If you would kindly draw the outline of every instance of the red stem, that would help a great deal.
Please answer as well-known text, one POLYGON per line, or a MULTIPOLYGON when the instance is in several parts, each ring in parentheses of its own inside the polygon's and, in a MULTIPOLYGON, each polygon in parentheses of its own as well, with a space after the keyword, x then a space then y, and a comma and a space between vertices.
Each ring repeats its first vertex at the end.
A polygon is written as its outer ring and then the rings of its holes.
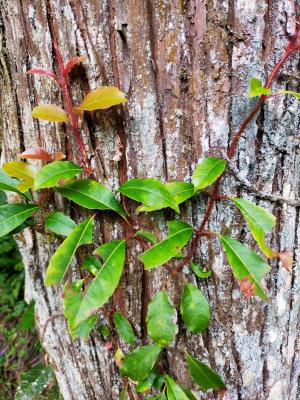
MULTIPOLYGON (((165 287, 170 278, 181 270, 192 258, 195 254, 197 249, 199 239, 204 236, 204 229, 213 211, 216 200, 219 198, 219 190, 223 175, 214 183, 212 190, 202 221, 199 227, 197 228, 196 233, 191 243, 191 247, 189 252, 177 267, 174 272, 172 272, 163 284, 163 287, 165 287)), ((297 22, 295 33, 290 40, 283 55, 273 68, 267 80, 265 87, 269 88, 274 80, 277 76, 281 68, 291 54, 300 50, 300 27, 297 22)), ((269 96, 262 95, 246 117, 238 130, 232 137, 227 153, 228 160, 232 159, 235 153, 237 146, 242 134, 269 96)))
POLYGON ((65 107, 69 117, 69 124, 73 131, 76 138, 77 143, 83 157, 85 166, 87 172, 91 173, 92 171, 87 153, 80 133, 78 127, 78 118, 75 114, 73 110, 73 106, 71 98, 70 93, 67 77, 65 76, 64 71, 65 70, 61 54, 57 44, 55 40, 53 40, 53 44, 58 64, 58 80, 62 91, 65 107))

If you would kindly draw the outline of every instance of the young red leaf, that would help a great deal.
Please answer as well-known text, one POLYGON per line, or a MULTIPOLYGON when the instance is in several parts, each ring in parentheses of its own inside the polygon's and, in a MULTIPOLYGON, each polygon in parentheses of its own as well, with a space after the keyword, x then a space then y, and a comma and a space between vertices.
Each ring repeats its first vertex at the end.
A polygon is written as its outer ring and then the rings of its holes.
POLYGON ((45 150, 39 147, 32 147, 30 148, 29 148, 20 154, 17 155, 18 158, 22 158, 39 160, 52 161, 52 155, 45 150))
POLYGON ((26 74, 33 74, 46 75, 56 80, 58 79, 54 72, 51 70, 49 70, 44 68, 36 67, 38 68, 33 68, 26 72, 26 74))
POLYGON ((255 283, 254 283, 250 281, 251 275, 247 276, 249 277, 243 278, 240 282, 239 280, 239 285, 246 299, 248 300, 254 295, 255 283))
POLYGON ((64 69, 64 73, 63 71, 64 76, 67 76, 70 71, 73 67, 79 63, 84 62, 88 60, 88 57, 86 56, 76 56, 69 60, 64 69))
POLYGON ((66 156, 66 155, 61 152, 56 152, 54 155, 53 159, 56 161, 59 161, 67 157, 66 156))
POLYGON ((292 265, 293 261, 293 252, 291 251, 286 251, 282 252, 278 252, 277 257, 281 260, 282 264, 282 266, 290 272, 291 270, 292 265))

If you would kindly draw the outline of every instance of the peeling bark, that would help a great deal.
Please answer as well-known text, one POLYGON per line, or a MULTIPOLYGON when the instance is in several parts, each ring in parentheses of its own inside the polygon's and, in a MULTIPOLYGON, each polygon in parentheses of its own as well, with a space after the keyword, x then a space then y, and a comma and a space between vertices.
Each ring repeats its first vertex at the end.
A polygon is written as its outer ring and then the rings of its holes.
MULTIPOLYGON (((76 54, 89 56, 89 63, 74 69, 72 92, 74 102, 79 102, 89 90, 101 85, 116 84, 127 94, 129 101, 126 105, 85 115, 82 127, 82 134, 99 180, 114 190, 126 179, 134 177, 157 177, 161 179, 189 179, 194 167, 201 158, 210 155, 225 157, 229 140, 252 105, 246 94, 250 76, 264 78, 281 55, 289 36, 294 32, 297 1, 223 0, 172 0, 123 1, 109 0, 0 0, 1 10, 0 70, 1 74, 1 128, 3 140, 3 157, 8 161, 29 146, 38 145, 51 152, 62 151, 79 162, 80 156, 70 132, 58 125, 32 120, 31 109, 39 102, 62 104, 61 95, 55 83, 46 77, 24 75, 26 71, 37 66, 56 69, 49 20, 53 21, 54 30, 65 61, 76 54)), ((277 216, 278 224, 270 241, 279 250, 295 250, 295 266, 291 275, 274 261, 266 285, 271 301, 267 306, 258 299, 247 302, 243 297, 217 241, 200 242, 197 259, 212 268, 214 276, 207 282, 197 282, 208 298, 212 309, 212 321, 208 330, 202 335, 192 335, 181 329, 175 343, 166 350, 164 362, 168 372, 181 382, 190 384, 183 356, 184 349, 212 365, 223 377, 228 386, 226 399, 293 400, 300 398, 299 315, 300 303, 299 252, 299 174, 300 168, 299 103, 293 98, 277 97, 268 102, 244 133, 231 166, 239 174, 227 174, 221 186, 223 195, 243 195, 270 209, 277 216)), ((54 237, 27 229, 18 239, 26 267, 26 300, 36 300, 36 320, 43 344, 57 377, 64 400, 117 399, 122 383, 113 359, 113 351, 105 349, 99 333, 95 331, 87 342, 71 342, 65 321, 62 317, 61 288, 44 288, 43 281, 48 261, 59 243, 54 237)), ((145 272, 135 257, 141 250, 140 246, 131 245, 122 282, 112 300, 101 312, 101 318, 109 318, 114 307, 126 313, 137 331, 141 344, 145 339, 145 316, 148 301, 160 287, 167 274, 165 267, 145 272)), ((219 203, 208 225, 211 230, 228 232, 255 246, 241 217, 229 204, 219 203)), ((125 235, 124 228, 115 216, 104 212, 97 222, 96 244, 125 235)), ((297 90, 299 79, 297 75, 298 56, 292 56, 286 64, 274 87, 297 90)), ((207 200, 204 194, 200 194, 182 207, 182 219, 198 226, 207 200)), ((169 211, 142 216, 132 216, 140 225, 154 230, 165 229, 165 219, 174 215, 169 211)), ((184 280, 196 281, 186 270, 182 277, 171 281, 168 290, 177 306, 184 280)), ((68 207, 74 219, 83 218, 82 211, 57 197, 55 201, 58 208, 68 207)), ((201 398, 218 399, 217 394, 209 393, 201 398)), ((128 211, 133 212, 133 205, 128 201, 128 211)))

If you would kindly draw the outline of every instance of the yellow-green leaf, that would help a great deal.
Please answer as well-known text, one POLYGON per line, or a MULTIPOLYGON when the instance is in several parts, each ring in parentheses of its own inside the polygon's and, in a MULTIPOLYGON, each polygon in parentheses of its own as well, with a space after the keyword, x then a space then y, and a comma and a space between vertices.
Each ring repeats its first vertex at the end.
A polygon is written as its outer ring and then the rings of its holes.
POLYGON ((195 192, 201 189, 205 188, 215 182, 225 169, 226 165, 226 161, 218 158, 212 157, 208 157, 201 162, 196 168, 192 176, 192 182, 195 188, 195 192))
POLYGON ((261 249, 268 258, 275 257, 278 253, 265 244, 265 236, 269 230, 273 228, 276 223, 276 217, 267 210, 262 207, 258 206, 251 202, 245 199, 241 198, 233 199, 235 205, 236 205, 243 215, 248 224, 250 230, 254 238, 257 242, 261 249))
POLYGON ((34 183, 35 172, 31 166, 27 163, 22 161, 10 161, 6 163, 5 163, 2 168, 9 176, 17 178, 21 180, 22 182, 17 185, 17 189, 21 192, 23 193, 27 191, 29 189, 33 187, 34 183))
POLYGON ((67 122, 68 120, 68 116, 66 112, 60 107, 55 105, 49 104, 41 104, 33 108, 32 112, 32 116, 36 118, 52 122, 67 122))
POLYGON ((250 98, 259 96, 263 95, 267 95, 271 94, 271 89, 263 87, 262 82, 261 80, 256 78, 252 78, 250 82, 249 90, 248 95, 250 98))
POLYGON ((101 109, 106 109, 112 106, 122 103, 126 102, 127 100, 124 95, 117 87, 111 86, 104 86, 92 91, 87 94, 78 108, 80 110, 84 110, 91 111, 101 109))

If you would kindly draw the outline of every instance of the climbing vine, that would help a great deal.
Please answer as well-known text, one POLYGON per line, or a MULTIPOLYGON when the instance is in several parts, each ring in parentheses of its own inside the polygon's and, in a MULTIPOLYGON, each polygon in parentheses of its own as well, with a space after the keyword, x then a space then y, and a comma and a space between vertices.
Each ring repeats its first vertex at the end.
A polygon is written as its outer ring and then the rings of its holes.
MULTIPOLYGON (((218 238, 226 254, 233 273, 246 299, 256 296, 268 302, 268 297, 262 282, 271 269, 268 260, 278 258, 283 266, 290 271, 293 261, 293 253, 289 251, 279 252, 269 246, 266 236, 275 225, 276 219, 269 211, 244 198, 224 198, 219 193, 220 184, 230 162, 234 155, 242 133, 264 103, 272 97, 287 94, 300 99, 300 93, 283 90, 273 94, 271 86, 280 69, 289 56, 300 49, 300 30, 298 25, 283 54, 264 84, 254 77, 250 82, 249 97, 258 97, 258 101, 233 136, 229 145, 226 160, 214 157, 204 158, 195 169, 190 182, 181 181, 163 182, 155 178, 135 178, 122 183, 118 190, 119 195, 139 203, 135 213, 149 213, 167 208, 173 209, 177 216, 168 222, 168 235, 159 240, 153 232, 145 231, 134 226, 130 216, 113 193, 96 179, 80 133, 79 122, 83 113, 111 107, 127 101, 123 93, 114 86, 101 87, 88 93, 79 105, 74 106, 70 96, 68 74, 76 64, 87 61, 86 56, 74 57, 65 66, 57 44, 53 41, 57 64, 57 73, 43 68, 32 68, 27 74, 43 74, 56 81, 62 92, 64 108, 50 104, 39 104, 31 111, 34 118, 66 124, 75 137, 81 156, 81 161, 67 160, 61 152, 52 154, 39 147, 27 148, 18 158, 40 160, 45 163, 38 171, 27 161, 15 160, 5 163, 0 172, 0 190, 12 191, 22 197, 24 201, 0 206, 0 236, 18 232, 28 226, 38 230, 42 224, 46 231, 65 238, 50 259, 44 282, 46 286, 64 284, 62 296, 64 315, 67 320, 71 338, 87 339, 97 321, 97 312, 112 296, 119 284, 125 263, 127 242, 133 239, 141 243, 144 251, 137 257, 146 270, 159 267, 175 259, 179 261, 148 305, 146 326, 150 344, 134 348, 138 340, 128 319, 117 310, 112 317, 119 337, 131 346, 132 351, 124 355, 119 347, 115 354, 115 361, 124 380, 124 387, 120 394, 120 399, 135 398, 128 380, 135 384, 136 393, 148 391, 153 387, 161 393, 147 399, 195 399, 193 393, 164 372, 157 363, 164 348, 171 344, 178 332, 177 312, 168 295, 168 283, 188 265, 198 279, 209 279, 212 271, 197 264, 195 260, 199 238, 218 238), (47 208, 47 199, 54 192, 86 209, 103 211, 108 210, 117 214, 131 233, 128 237, 110 241, 99 246, 82 262, 77 272, 85 271, 82 279, 74 280, 70 270, 78 248, 93 243, 93 226, 96 213, 77 224, 67 214, 47 208), (216 201, 224 201, 235 207, 241 213, 261 251, 261 255, 234 238, 224 234, 207 230, 206 226, 213 212, 216 201), (199 227, 195 229, 180 218, 180 205, 205 190, 209 197, 207 207, 199 227)), ((179 311, 186 329, 193 333, 200 333, 206 330, 210 321, 210 307, 203 293, 197 286, 186 281, 181 297, 179 311)), ((212 389, 224 393, 226 386, 221 377, 205 364, 186 352, 186 363, 192 379, 203 392, 212 389)), ((110 334, 108 326, 102 326, 101 332, 104 337, 110 334)))

